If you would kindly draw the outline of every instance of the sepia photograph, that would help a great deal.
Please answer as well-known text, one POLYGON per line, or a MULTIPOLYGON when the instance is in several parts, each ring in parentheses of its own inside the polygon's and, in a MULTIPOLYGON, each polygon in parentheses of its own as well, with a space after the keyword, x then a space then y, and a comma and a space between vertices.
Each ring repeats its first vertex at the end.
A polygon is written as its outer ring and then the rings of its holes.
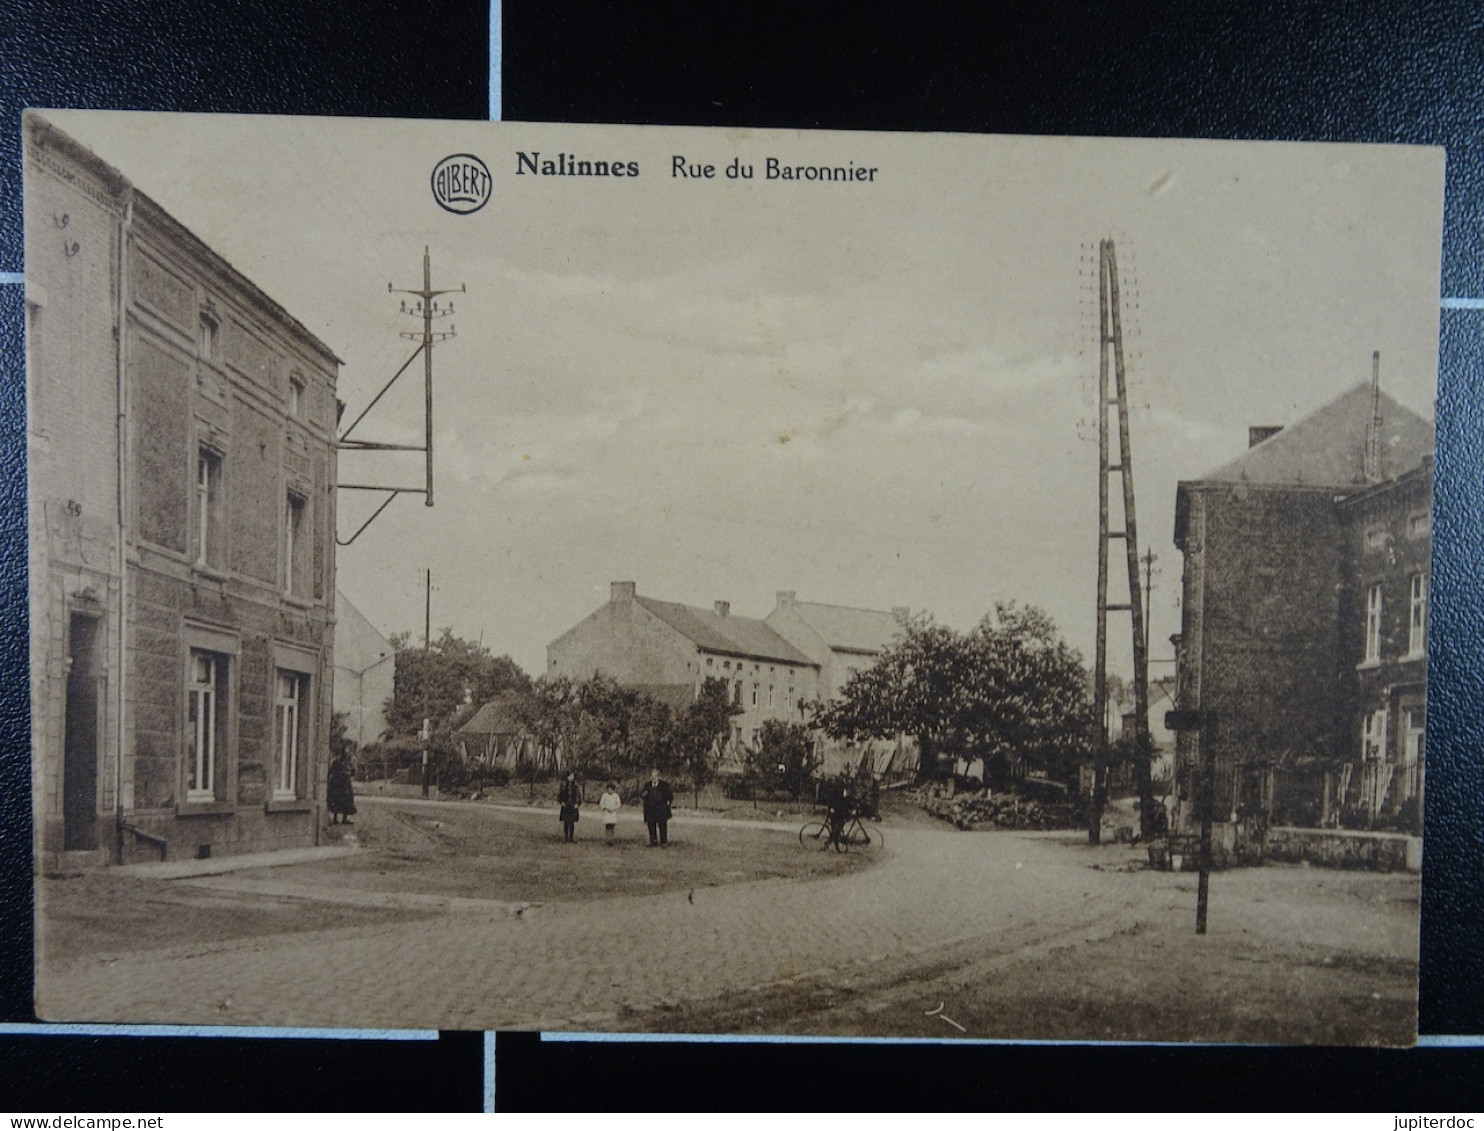
POLYGON ((1416 1039, 1443 152, 1422 147, 31 111, 23 125, 36 1014, 44 1020, 350 1028, 1405 1046, 1416 1039))

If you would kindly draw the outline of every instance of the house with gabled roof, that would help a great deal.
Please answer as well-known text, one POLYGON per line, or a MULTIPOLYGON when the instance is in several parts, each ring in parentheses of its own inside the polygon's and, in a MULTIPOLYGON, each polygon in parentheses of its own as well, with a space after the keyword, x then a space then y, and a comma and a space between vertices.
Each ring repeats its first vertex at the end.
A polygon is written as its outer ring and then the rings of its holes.
POLYGON ((762 619, 733 615, 728 601, 719 600, 709 609, 637 595, 635 582, 612 582, 609 600, 548 645, 546 676, 585 679, 602 673, 628 686, 641 687, 661 701, 692 701, 707 677, 726 681, 738 713, 732 718, 732 745, 753 745, 763 722, 772 719, 797 722, 803 719, 803 705, 819 697, 820 665, 762 619))
POLYGON ((893 608, 891 612, 797 600, 796 591, 778 591, 774 610, 766 618, 767 625, 820 666, 820 698, 835 699, 851 676, 870 666, 901 633, 909 611, 904 607, 893 608))
MULTIPOLYGON (((1373 378, 1286 428, 1252 428, 1247 452, 1204 476, 1178 484, 1174 541, 1184 556, 1181 634, 1176 639, 1179 708, 1216 718, 1210 753, 1216 770, 1215 817, 1235 823, 1255 814, 1279 824, 1421 825, 1434 425, 1381 392, 1373 378)), ((1194 819, 1194 774, 1202 739, 1185 731, 1177 739, 1177 820, 1194 819)))

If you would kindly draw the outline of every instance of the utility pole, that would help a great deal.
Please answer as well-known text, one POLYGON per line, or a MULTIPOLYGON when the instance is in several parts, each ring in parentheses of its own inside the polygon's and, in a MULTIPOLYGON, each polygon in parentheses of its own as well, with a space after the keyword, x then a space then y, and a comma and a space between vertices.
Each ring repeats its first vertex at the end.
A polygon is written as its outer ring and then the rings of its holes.
POLYGON ((432 287, 430 249, 425 246, 423 261, 423 283, 420 289, 394 289, 390 281, 387 286, 388 293, 400 293, 414 297, 411 307, 405 299, 400 304, 401 313, 422 319, 421 332, 400 332, 401 337, 418 343, 417 347, 392 377, 340 436, 338 446, 343 451, 422 451, 425 455, 425 484, 421 488, 369 483, 339 483, 337 488, 345 490, 385 491, 388 497, 347 540, 336 540, 340 546, 349 546, 399 494, 423 494, 426 507, 434 506, 433 385, 432 355, 435 344, 456 336, 456 328, 451 322, 447 330, 433 330, 434 321, 453 316, 455 307, 451 301, 445 305, 436 301, 445 294, 465 293, 466 287, 436 289, 432 287), (424 443, 420 445, 350 439, 353 431, 420 354, 424 360, 424 443))
POLYGON ((1158 559, 1151 549, 1147 549, 1141 560, 1144 565, 1144 634, 1145 654, 1147 659, 1149 652, 1151 611, 1152 607, 1151 599, 1152 595, 1152 571, 1154 562, 1158 559))
POLYGON ((1140 833, 1146 837, 1152 830, 1153 804, 1149 762, 1147 644, 1143 595, 1140 582, 1118 271, 1114 241, 1105 238, 1099 244, 1099 372, 1098 397, 1099 448, 1099 522, 1097 623, 1094 683, 1094 714, 1096 725, 1091 804, 1089 808, 1089 844, 1100 844, 1102 815, 1105 802, 1109 735, 1107 716, 1107 624, 1109 612, 1130 612, 1135 694, 1135 764, 1140 796, 1140 833), (1128 603, 1108 602, 1109 543, 1115 539, 1124 542, 1128 583, 1128 603), (1118 473, 1122 488, 1123 530, 1110 529, 1109 480, 1113 473, 1118 473), (1116 409, 1118 425, 1118 463, 1110 462, 1109 408, 1116 409), (1110 396, 1110 372, 1114 387, 1110 396))
POLYGON ((429 684, 431 677, 430 650, 430 623, 431 571, 429 567, 425 572, 425 627, 424 650, 424 715, 421 732, 422 744, 421 791, 424 798, 429 797, 429 772, 431 733, 431 722, 429 714, 429 684))

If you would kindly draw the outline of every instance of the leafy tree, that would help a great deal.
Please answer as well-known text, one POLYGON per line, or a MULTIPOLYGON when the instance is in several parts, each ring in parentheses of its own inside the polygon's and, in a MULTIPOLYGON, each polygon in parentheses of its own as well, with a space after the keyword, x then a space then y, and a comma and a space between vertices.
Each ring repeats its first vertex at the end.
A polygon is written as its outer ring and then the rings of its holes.
POLYGON ((674 729, 674 752, 687 771, 693 786, 695 804, 699 807, 699 791, 714 778, 718 750, 728 734, 731 717, 741 709, 734 706, 728 693, 728 681, 708 676, 703 682, 694 701, 678 714, 674 729))
POLYGON ((749 756, 749 769, 763 788, 769 791, 784 789, 797 801, 820 763, 807 727, 802 724, 769 719, 763 722, 759 732, 758 749, 749 756))
POLYGON ((903 633, 873 665, 849 679, 840 699, 822 709, 819 722, 833 738, 851 740, 916 735, 921 751, 921 773, 937 777, 939 756, 984 758, 987 772, 1003 778, 1024 764, 1065 776, 1085 751, 1091 727, 1089 681, 1079 653, 1064 642, 1050 617, 1039 609, 1003 602, 968 633, 959 633, 924 616, 906 622, 903 633))
POLYGON ((670 707, 635 689, 623 686, 607 675, 598 674, 586 680, 575 681, 566 676, 540 680, 518 698, 515 707, 516 717, 541 750, 552 756, 559 748, 570 765, 580 765, 606 773, 658 766, 669 770, 675 762, 676 718, 670 707))
MULTIPOLYGON (((576 683, 567 677, 561 676, 550 679, 541 679, 523 692, 515 702, 514 712, 522 728, 534 741, 538 755, 545 754, 548 764, 554 763, 556 751, 563 747, 577 711, 579 693, 576 683)), ((529 766, 533 790, 538 759, 533 759, 529 766)))
POLYGON ((392 734, 407 737, 419 734, 424 717, 430 719, 435 733, 451 731, 466 721, 486 702, 507 690, 525 691, 532 685, 529 676, 508 656, 495 656, 481 644, 464 640, 447 628, 426 649, 414 643, 407 632, 391 637, 395 658, 394 690, 384 709, 392 734))

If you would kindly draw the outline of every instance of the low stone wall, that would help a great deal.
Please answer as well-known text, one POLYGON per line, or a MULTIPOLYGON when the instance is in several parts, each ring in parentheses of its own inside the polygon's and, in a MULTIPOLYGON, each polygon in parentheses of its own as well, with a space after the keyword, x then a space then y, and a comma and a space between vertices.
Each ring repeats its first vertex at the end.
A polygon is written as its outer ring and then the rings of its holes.
POLYGON ((1382 833, 1348 830, 1274 827, 1267 830, 1265 859, 1281 862, 1303 862, 1326 867, 1388 871, 1421 871, 1422 838, 1395 833, 1382 833))
MULTIPOLYGON (((1358 870, 1421 872, 1422 838, 1396 833, 1290 827, 1270 827, 1260 840, 1244 835, 1246 829, 1227 822, 1212 822, 1212 866, 1217 869, 1265 863, 1308 863, 1316 866, 1358 870)), ((1159 870, 1196 871, 1199 866, 1199 838, 1191 833, 1149 843, 1150 866, 1159 870)))

